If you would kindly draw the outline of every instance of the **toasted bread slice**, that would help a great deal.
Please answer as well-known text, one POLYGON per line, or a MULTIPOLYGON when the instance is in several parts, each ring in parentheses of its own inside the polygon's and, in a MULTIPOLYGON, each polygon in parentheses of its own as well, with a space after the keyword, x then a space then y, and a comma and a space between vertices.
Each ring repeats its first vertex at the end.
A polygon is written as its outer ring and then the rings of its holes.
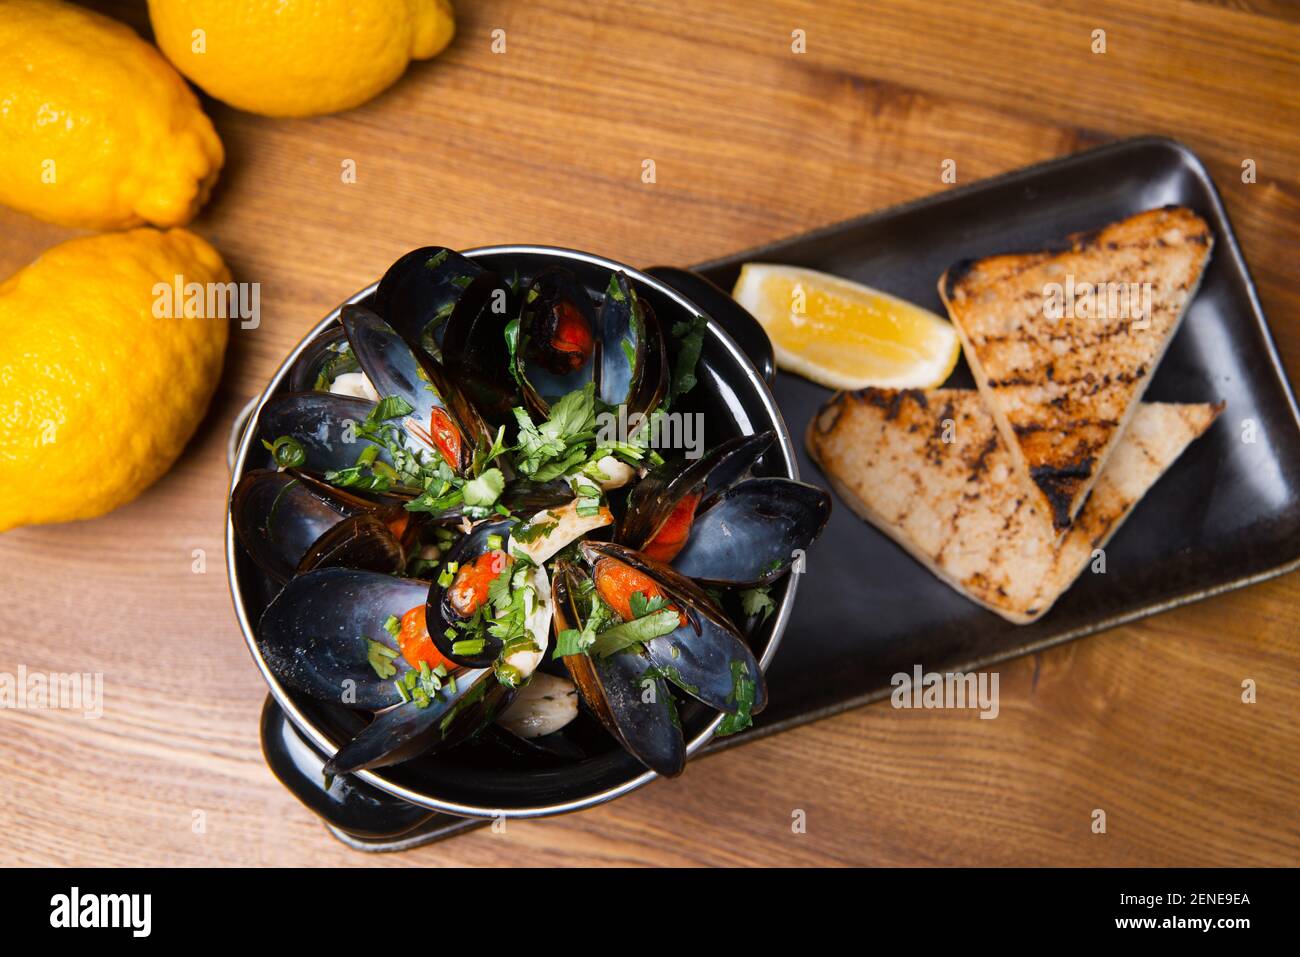
POLYGON ((881 529, 954 589, 1015 623, 1029 623, 1043 615, 1080 574, 1096 548, 1103 547, 1134 506, 1192 440, 1201 435, 1219 414, 1223 405, 1141 403, 1076 521, 1062 537, 1040 513, 1041 506, 1016 474, 1017 466, 977 390, 942 389, 927 391, 870 390, 835 395, 809 424, 806 445, 842 499, 860 516, 881 529))
POLYGON ((995 256, 952 266, 939 281, 939 288, 978 386, 1019 469, 1029 479, 1054 527, 1063 531, 1074 518, 1123 433, 1199 285, 1214 240, 1206 223, 1187 208, 1168 207, 1142 213, 1092 233, 1073 237, 1064 251, 995 256))

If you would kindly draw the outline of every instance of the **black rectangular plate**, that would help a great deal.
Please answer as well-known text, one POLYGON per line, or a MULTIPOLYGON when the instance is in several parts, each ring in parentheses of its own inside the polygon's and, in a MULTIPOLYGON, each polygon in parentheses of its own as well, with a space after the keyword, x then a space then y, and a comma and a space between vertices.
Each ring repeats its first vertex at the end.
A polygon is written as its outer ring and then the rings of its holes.
MULTIPOLYGON (((1210 223, 1217 242, 1202 286, 1152 382, 1147 399, 1186 402, 1227 401, 1225 412, 1150 491, 1106 549, 1106 574, 1085 573, 1043 618, 1031 625, 1015 626, 950 589, 837 499, 829 525, 809 556, 791 621, 769 673, 770 704, 750 732, 717 742, 716 748, 808 721, 887 695, 895 672, 974 670, 1300 567, 1300 418, 1244 260, 1215 187, 1200 160, 1183 145, 1164 139, 1140 137, 1045 163, 698 266, 696 270, 730 291, 744 262, 764 261, 809 267, 869 284, 945 315, 935 284, 945 268, 963 258, 1032 250, 1166 203, 1189 206, 1210 223), (1255 442, 1245 442, 1246 420, 1254 420, 1255 442)), ((805 481, 827 484, 803 449, 803 430, 831 392, 794 375, 779 374, 773 390, 800 451, 800 468, 805 481)), ((948 385, 974 386, 963 361, 948 385)))

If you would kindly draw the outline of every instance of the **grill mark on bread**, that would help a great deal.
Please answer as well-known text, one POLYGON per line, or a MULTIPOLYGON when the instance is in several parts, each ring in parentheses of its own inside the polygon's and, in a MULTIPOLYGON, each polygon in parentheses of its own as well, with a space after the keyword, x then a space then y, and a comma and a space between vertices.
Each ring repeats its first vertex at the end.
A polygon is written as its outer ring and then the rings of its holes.
MULTIPOLYGON (((1054 366, 1047 372, 1047 383, 1054 389, 1068 390, 1075 386, 1084 385, 1090 386, 1094 389, 1107 386, 1113 383, 1125 385, 1137 382, 1146 374, 1146 365, 1142 364, 1136 370, 1113 373, 1106 373, 1099 377, 1093 372, 1087 372, 1070 378, 1062 379, 1054 379, 1054 366)), ((1020 375, 995 380, 989 379, 989 385, 994 388, 1006 388, 1044 385, 1041 379, 1020 375)), ((1067 395, 1064 391, 1058 399, 1067 395)))
POLYGON ((1170 207, 1152 210, 1093 231, 1069 237, 1063 249, 962 261, 940 279, 939 288, 962 342, 968 363, 1019 471, 1039 490, 1042 516, 1050 516, 1053 526, 1064 527, 1076 514, 1123 433, 1200 280, 1214 240, 1207 225, 1189 209, 1170 207), (1036 298, 1043 299, 1047 282, 1065 283, 1068 275, 1094 286, 1093 314, 1113 311, 1106 283, 1123 283, 1126 293, 1144 282, 1151 282, 1151 303, 1142 328, 1134 328, 1136 316, 1087 318, 1068 313, 1055 321, 1026 308, 1036 298))

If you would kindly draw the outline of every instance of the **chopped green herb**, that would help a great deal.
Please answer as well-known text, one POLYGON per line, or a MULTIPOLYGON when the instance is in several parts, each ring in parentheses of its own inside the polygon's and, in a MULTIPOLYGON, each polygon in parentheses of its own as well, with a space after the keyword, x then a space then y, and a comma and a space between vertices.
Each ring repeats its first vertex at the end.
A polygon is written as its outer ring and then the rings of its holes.
POLYGON ((679 627, 680 621, 678 612, 666 609, 615 626, 599 634, 590 647, 590 654, 606 657, 636 645, 642 645, 658 637, 672 633, 679 627))
POLYGON ((584 633, 577 629, 564 629, 557 635, 554 658, 561 658, 573 655, 584 653, 587 647, 582 641, 584 633))
POLYGON ((277 438, 273 443, 268 443, 264 439, 262 445, 270 451, 277 465, 282 468, 299 467, 306 463, 306 453, 301 443, 292 436, 285 435, 277 438))
POLYGON ((394 395, 382 398, 370 412, 367 417, 367 421, 372 424, 403 417, 414 411, 414 407, 402 397, 394 395))
POLYGON ((672 380, 665 406, 669 406, 696 385, 696 368, 702 351, 704 333, 707 326, 707 318, 697 315, 693 320, 678 322, 672 327, 671 334, 679 342, 672 372, 672 380))
POLYGON ((726 736, 744 730, 752 725, 752 707, 755 699, 756 683, 749 675, 747 664, 741 660, 732 660, 731 665, 733 689, 727 700, 735 704, 735 711, 725 715, 715 732, 715 736, 726 736))
POLYGON ((521 544, 530 544, 545 536, 558 527, 558 521, 534 520, 515 528, 512 534, 513 540, 521 544))
POLYGON ((647 615, 661 610, 667 607, 668 603, 666 598, 661 595, 648 599, 642 591, 636 591, 629 597, 629 605, 633 618, 641 618, 647 615))
POLYGON ((392 661, 398 657, 398 652, 388 646, 376 641, 367 638, 368 648, 368 662, 379 678, 384 679, 390 678, 398 672, 392 661))
POLYGON ((473 508, 489 509, 493 506, 503 491, 505 483, 503 474, 498 468, 489 468, 478 477, 466 482, 461 490, 465 504, 473 508))
POLYGON ((502 685, 511 688, 517 688, 523 679, 523 674, 518 668, 502 660, 498 660, 494 668, 494 672, 497 679, 502 685))
POLYGON ((520 407, 513 410, 518 426, 518 444, 515 457, 516 468, 522 474, 540 482, 550 481, 584 465, 591 453, 595 438, 595 410, 594 383, 588 383, 584 388, 568 394, 551 405, 549 418, 539 426, 534 424, 527 412, 520 407))
POLYGON ((770 589, 765 586, 740 591, 740 598, 743 611, 747 616, 758 616, 760 622, 765 621, 775 611, 775 603, 770 594, 770 589))

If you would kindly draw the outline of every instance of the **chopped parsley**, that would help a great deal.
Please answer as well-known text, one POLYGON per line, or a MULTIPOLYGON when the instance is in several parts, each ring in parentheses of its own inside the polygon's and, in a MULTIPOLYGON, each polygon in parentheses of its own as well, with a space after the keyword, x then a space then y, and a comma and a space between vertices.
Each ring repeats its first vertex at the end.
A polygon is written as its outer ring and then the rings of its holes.
POLYGON ((306 454, 302 445, 295 437, 284 435, 279 437, 272 443, 263 440, 262 444, 271 454, 277 466, 281 468, 300 467, 306 462, 306 454))
POLYGON ((747 664, 742 660, 732 660, 731 665, 733 689, 727 700, 736 706, 735 712, 726 714, 715 731, 715 736, 728 736, 752 726, 752 709, 755 698, 756 682, 750 677, 747 664))
POLYGON ((573 392, 556 401, 550 408, 549 418, 539 426, 535 424, 525 409, 516 407, 513 411, 518 427, 518 443, 515 456, 515 466, 520 473, 538 482, 550 481, 584 465, 591 455, 595 441, 596 414, 593 383, 588 383, 584 388, 573 392))
POLYGON ((692 320, 675 323, 671 330, 671 334, 678 342, 678 348, 672 371, 672 378, 665 406, 668 407, 697 384, 696 369, 702 350, 704 332, 707 327, 707 319, 703 316, 696 316, 692 320))
POLYGON ((461 490, 463 501, 467 507, 488 509, 494 505, 504 490, 505 482, 503 474, 498 468, 493 467, 486 470, 476 478, 465 482, 461 490))
POLYGON ((398 671, 392 661, 397 658, 399 653, 387 645, 367 638, 368 650, 367 658, 370 665, 380 679, 392 678, 398 671))
POLYGON ((743 611, 748 616, 758 616, 760 623, 767 620, 775 610, 775 603, 771 596, 769 587, 762 586, 740 591, 740 599, 743 611))

